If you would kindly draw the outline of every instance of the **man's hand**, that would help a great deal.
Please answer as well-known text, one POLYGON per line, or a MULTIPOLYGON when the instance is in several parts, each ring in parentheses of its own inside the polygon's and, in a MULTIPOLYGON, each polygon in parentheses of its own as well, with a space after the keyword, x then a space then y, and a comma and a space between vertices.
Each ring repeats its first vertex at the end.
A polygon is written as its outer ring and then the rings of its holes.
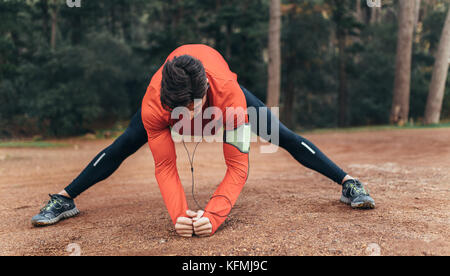
POLYGON ((187 209, 186 214, 189 217, 178 217, 175 225, 175 229, 178 235, 182 236, 183 237, 192 237, 194 229, 193 226, 193 220, 197 215, 197 213, 187 209))
POLYGON ((212 231, 212 225, 208 217, 202 217, 204 213, 204 211, 200 209, 197 213, 196 217, 193 218, 193 226, 194 232, 197 236, 202 237, 208 237, 211 235, 212 231))

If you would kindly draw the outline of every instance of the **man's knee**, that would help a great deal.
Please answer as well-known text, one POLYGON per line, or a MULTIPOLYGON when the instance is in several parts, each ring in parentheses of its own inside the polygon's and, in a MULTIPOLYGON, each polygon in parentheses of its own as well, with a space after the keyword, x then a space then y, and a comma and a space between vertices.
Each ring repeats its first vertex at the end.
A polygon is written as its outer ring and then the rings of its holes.
POLYGON ((118 137, 110 147, 111 153, 115 155, 124 156, 128 156, 132 154, 138 150, 145 142, 143 142, 143 138, 138 132, 130 130, 126 130, 122 135, 118 137))
POLYGON ((302 139, 303 138, 292 131, 286 128, 287 127, 281 127, 279 131, 279 140, 280 146, 286 149, 288 149, 297 146, 301 141, 302 139))

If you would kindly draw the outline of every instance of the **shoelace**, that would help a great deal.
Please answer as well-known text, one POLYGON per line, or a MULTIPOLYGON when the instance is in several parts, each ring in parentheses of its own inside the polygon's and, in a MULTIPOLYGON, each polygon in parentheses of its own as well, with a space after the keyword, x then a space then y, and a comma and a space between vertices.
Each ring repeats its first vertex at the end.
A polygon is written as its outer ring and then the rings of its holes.
POLYGON ((361 194, 368 195, 364 187, 358 180, 352 179, 354 181, 349 184, 349 185, 351 189, 350 192, 352 195, 357 194, 361 194))
POLYGON ((39 211, 43 212, 41 211, 47 211, 52 207, 56 205, 57 203, 61 205, 60 200, 57 199, 55 195, 53 195, 49 194, 50 198, 51 199, 47 202, 46 206, 45 206, 39 211))

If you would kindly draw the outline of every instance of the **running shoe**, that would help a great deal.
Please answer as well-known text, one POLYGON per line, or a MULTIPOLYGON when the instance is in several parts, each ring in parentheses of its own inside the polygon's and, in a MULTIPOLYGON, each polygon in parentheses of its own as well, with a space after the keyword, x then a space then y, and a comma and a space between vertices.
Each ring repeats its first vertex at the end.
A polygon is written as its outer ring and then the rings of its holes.
POLYGON ((350 179, 343 183, 342 195, 340 201, 349 205, 353 208, 364 209, 371 209, 375 208, 375 203, 373 199, 366 190, 361 182, 357 179, 350 179))
POLYGON ((63 219, 72 217, 78 215, 79 211, 76 207, 73 199, 57 194, 49 195, 50 199, 48 203, 40 210, 40 213, 33 217, 31 221, 32 225, 37 226, 45 226, 54 224, 58 222, 63 219))

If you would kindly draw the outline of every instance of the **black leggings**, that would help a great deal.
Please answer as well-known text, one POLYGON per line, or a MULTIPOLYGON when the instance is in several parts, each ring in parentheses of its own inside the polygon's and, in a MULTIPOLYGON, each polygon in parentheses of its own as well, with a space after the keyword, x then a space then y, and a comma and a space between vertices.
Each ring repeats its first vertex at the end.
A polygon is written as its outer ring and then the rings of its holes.
MULTIPOLYGON (((261 137, 270 142, 271 132, 271 123, 273 119, 279 122, 279 146, 286 150, 301 164, 324 175, 340 185, 347 174, 323 154, 316 146, 306 139, 298 135, 290 130, 280 122, 260 100, 249 91, 243 87, 241 87, 245 96, 248 107, 254 107, 258 116, 256 125, 252 125, 252 131, 261 137), (261 131, 259 124, 259 112, 262 108, 266 110, 261 114, 267 114, 267 131, 261 131)), ((147 134, 142 122, 141 115, 141 110, 139 109, 132 119, 126 131, 119 137, 108 147, 100 152, 71 184, 64 189, 73 199, 95 184, 109 177, 120 165, 125 159, 134 153, 145 144, 147 143, 147 134)))

